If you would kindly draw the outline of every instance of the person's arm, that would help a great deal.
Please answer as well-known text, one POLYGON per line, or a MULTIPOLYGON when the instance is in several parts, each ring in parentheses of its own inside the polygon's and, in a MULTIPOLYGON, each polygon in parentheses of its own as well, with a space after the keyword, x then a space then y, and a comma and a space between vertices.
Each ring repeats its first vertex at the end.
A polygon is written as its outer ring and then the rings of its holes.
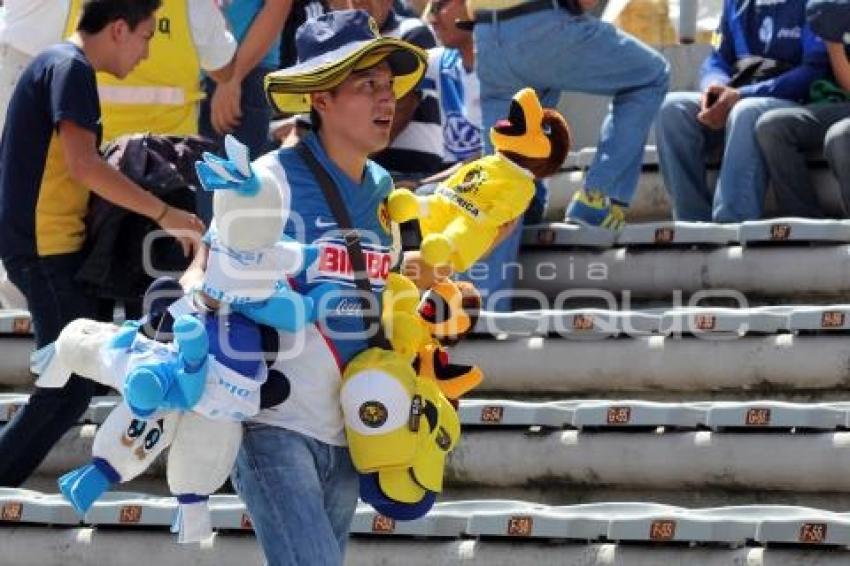
POLYGON ((217 3, 206 0, 189 0, 188 7, 191 34, 198 56, 201 69, 217 83, 226 82, 232 75, 237 44, 236 39, 228 28, 226 21, 217 3))
POLYGON ((196 248, 203 226, 200 220, 195 216, 182 210, 170 207, 158 198, 137 185, 124 175, 106 163, 96 150, 96 134, 70 120, 61 120, 58 127, 66 167, 71 178, 88 188, 103 198, 117 205, 154 220, 165 230, 177 239, 187 256, 196 248))
POLYGON ((724 0, 723 9, 719 26, 712 39, 712 44, 714 48, 709 56, 702 65, 700 72, 700 91, 705 92, 710 85, 724 85, 728 83, 734 71, 735 53, 734 36, 731 30, 731 19, 734 13, 735 4, 729 0, 724 0))
POLYGON ((829 58, 832 70, 838 85, 846 91, 850 91, 850 61, 848 58, 845 47, 842 43, 836 42, 826 42, 826 48, 829 58))
POLYGON ((814 35, 809 25, 804 25, 802 31, 802 58, 799 65, 776 77, 741 87, 739 90, 742 97, 772 97, 795 101, 804 101, 808 96, 811 83, 819 79, 828 77, 829 71, 829 61, 823 41, 814 35))
POLYGON ((242 42, 237 49, 230 78, 218 84, 211 101, 211 119, 213 127, 220 133, 231 132, 241 121, 241 83, 250 71, 254 69, 267 53, 275 40, 280 37, 285 22, 291 10, 292 0, 265 0, 264 5, 258 13, 242 42))

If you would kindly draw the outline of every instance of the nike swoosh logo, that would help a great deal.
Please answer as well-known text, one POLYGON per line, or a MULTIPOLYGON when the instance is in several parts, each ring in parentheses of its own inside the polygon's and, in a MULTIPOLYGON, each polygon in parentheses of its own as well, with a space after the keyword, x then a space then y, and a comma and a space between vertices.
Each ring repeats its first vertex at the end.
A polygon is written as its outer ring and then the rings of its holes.
POLYGON ((317 217, 315 221, 315 226, 320 229, 333 227, 337 225, 337 223, 335 222, 326 222, 322 221, 321 217, 317 217))

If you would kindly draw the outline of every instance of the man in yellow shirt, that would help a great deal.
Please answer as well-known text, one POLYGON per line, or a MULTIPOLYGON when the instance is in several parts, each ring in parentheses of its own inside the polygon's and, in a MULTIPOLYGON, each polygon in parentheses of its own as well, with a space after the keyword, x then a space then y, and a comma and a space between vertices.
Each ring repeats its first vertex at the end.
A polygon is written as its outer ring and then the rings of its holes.
MULTIPOLYGON (((230 77, 237 43, 216 3, 209 0, 164 0, 155 15, 155 27, 149 50, 149 57, 124 78, 118 78, 102 72, 97 75, 104 125, 104 141, 110 141, 121 135, 140 132, 147 132, 163 135, 189 135, 198 133, 199 102, 205 97, 199 80, 202 71, 216 81, 227 81, 230 77)), ((84 0, 72 0, 63 38, 70 36, 74 30, 84 0)))

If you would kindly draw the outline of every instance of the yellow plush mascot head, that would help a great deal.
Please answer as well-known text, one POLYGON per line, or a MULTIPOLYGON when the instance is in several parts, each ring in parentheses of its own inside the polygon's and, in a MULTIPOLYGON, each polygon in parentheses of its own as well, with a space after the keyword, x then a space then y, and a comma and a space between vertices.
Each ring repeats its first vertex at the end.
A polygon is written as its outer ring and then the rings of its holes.
POLYGON ((467 282, 446 279, 436 283, 423 294, 417 309, 418 315, 426 324, 431 334, 442 343, 451 345, 457 342, 462 338, 475 326, 481 306, 481 298, 474 286, 467 282))
POLYGON ((567 123, 557 110, 543 109, 535 92, 532 88, 525 88, 517 93, 511 101, 508 117, 497 122, 490 130, 490 138, 495 148, 512 161, 533 173, 536 178, 543 178, 554 174, 560 167, 566 158, 570 145, 571 138, 567 123))

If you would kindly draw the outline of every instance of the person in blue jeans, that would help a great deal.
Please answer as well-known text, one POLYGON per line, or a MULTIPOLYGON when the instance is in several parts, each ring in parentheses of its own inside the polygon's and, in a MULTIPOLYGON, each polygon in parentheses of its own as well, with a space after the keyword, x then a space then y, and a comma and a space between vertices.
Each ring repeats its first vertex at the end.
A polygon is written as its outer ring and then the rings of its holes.
MULTIPOLYGON (((555 107, 564 90, 613 96, 612 108, 602 124, 596 156, 587 173, 583 189, 577 192, 566 213, 566 221, 618 231, 624 225, 624 210, 630 203, 637 185, 645 143, 654 117, 667 91, 669 80, 669 66, 661 55, 635 38, 585 12, 596 4, 596 0, 470 0, 469 4, 475 20, 474 33, 477 70, 481 87, 482 131, 487 131, 505 113, 515 92, 526 86, 535 88, 544 107, 555 107)), ((485 136, 485 154, 493 149, 485 136)))
MULTIPOLYGON (((210 77, 204 78, 204 89, 207 96, 201 103, 199 114, 199 133, 219 143, 223 148, 223 136, 229 132, 248 147, 251 159, 255 159, 270 149, 269 126, 272 116, 272 111, 266 100, 263 83, 265 75, 279 68, 281 35, 291 8, 291 0, 223 0, 222 7, 226 19, 239 45, 233 60, 233 71, 229 80, 217 83, 210 77)), ((198 190, 197 197, 198 215, 208 224, 212 216, 212 193, 198 190)))
MULTIPOLYGON (((362 10, 340 10, 309 19, 297 30, 298 64, 269 75, 269 96, 278 111, 290 113, 311 112, 311 129, 298 146, 273 151, 253 162, 252 169, 277 179, 292 208, 283 235, 317 247, 319 259, 293 280, 293 288, 305 294, 324 284, 334 287, 317 306, 318 321, 297 334, 279 333, 278 356, 272 367, 288 385, 284 402, 265 409, 244 426, 244 436, 232 477, 236 490, 245 503, 269 566, 342 565, 348 533, 358 497, 359 481, 347 448, 339 396, 341 374, 348 361, 368 347, 364 309, 354 293, 356 289, 344 235, 302 151, 309 151, 333 181, 361 239, 370 285, 378 301, 391 268, 398 263, 398 228, 390 223, 385 201, 393 184, 388 172, 367 157, 388 145, 397 100, 416 87, 424 74, 427 57, 424 51, 400 40, 380 36, 376 22, 362 10), (320 65, 328 72, 320 78, 314 73, 320 65)), ((183 279, 184 288, 199 280, 207 256, 204 247, 183 279)))
MULTIPOLYGON (((586 175, 583 188, 575 194, 566 211, 565 221, 617 232, 625 224, 625 212, 636 190, 645 144, 654 117, 669 85, 669 65, 661 55, 635 38, 585 12, 596 5, 596 0, 468 0, 468 5, 475 21, 474 32, 476 67, 480 83, 482 114, 482 131, 488 131, 508 110, 513 94, 528 85, 536 90, 544 107, 555 107, 563 91, 574 91, 613 97, 612 108, 602 124, 596 156, 586 175)), ((522 235, 522 225, 518 223, 504 240, 482 261, 465 275, 486 297, 485 308, 489 310, 508 310, 511 305, 510 295, 519 273, 515 266, 522 235)), ((535 199, 525 217, 525 223, 541 222, 548 195, 543 184, 538 183, 535 199)), ((484 136, 484 154, 493 152, 490 141, 484 136)))
POLYGON ((767 171, 755 134, 756 121, 768 110, 792 108, 805 101, 812 82, 827 75, 828 63, 824 45, 812 32, 806 21, 804 0, 789 0, 782 2, 743 2, 739 0, 725 0, 719 28, 714 39, 715 48, 701 68, 700 92, 675 92, 667 96, 657 117, 656 134, 662 176, 673 201, 674 216, 677 220, 694 221, 737 222, 761 218, 767 184, 767 171), (706 180, 706 158, 718 151, 722 151, 720 175, 713 196, 706 180))
MULTIPOLYGON (((34 326, 36 347, 41 349, 55 340, 64 326, 78 317, 97 318, 97 303, 74 278, 84 259, 85 221, 91 190, 110 202, 147 217, 179 238, 188 256, 195 244, 188 234, 200 236, 201 222, 191 214, 173 209, 108 165, 97 151, 102 131, 101 117, 95 72, 102 71, 123 79, 148 53, 148 44, 155 30, 154 12, 161 6, 159 0, 89 0, 83 7, 75 34, 67 41, 45 49, 25 68, 12 94, 0 144, 0 256, 10 279, 25 295, 34 326)), ((27 480, 61 436, 74 425, 87 408, 97 384, 74 375, 63 388, 36 388, 25 405, 0 432, 0 487, 16 487, 27 480)))

